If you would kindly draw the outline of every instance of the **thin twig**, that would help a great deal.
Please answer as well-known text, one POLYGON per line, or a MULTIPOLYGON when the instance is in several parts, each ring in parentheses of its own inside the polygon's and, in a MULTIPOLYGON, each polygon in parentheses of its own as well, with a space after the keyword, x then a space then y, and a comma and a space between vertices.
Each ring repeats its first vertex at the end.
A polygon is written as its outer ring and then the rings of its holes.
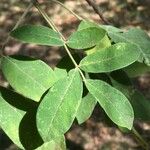
POLYGON ((109 24, 110 24, 103 16, 98 7, 94 2, 95 1, 90 0, 86 0, 87 3, 92 7, 96 14, 97 13, 98 14, 100 18, 104 23, 108 25, 109 24))
MULTIPOLYGON (((33 6, 33 1, 31 1, 29 5, 25 11, 19 19, 15 25, 12 30, 15 30, 22 22, 25 17, 29 11, 33 6)), ((1 50, 0 51, 0 56, 2 56, 4 52, 6 46, 10 39, 10 34, 9 34, 4 43, 2 46, 1 50)))

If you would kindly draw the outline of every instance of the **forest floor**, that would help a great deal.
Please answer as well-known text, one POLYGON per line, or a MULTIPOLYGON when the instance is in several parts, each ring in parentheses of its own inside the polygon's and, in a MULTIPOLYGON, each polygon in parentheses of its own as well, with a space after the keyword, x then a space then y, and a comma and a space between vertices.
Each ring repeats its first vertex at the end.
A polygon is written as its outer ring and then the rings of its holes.
MULTIPOLYGON (((98 109, 98 105, 96 108, 91 118, 84 123, 80 126, 75 123, 66 135, 67 141, 68 149, 73 150, 143 150, 140 146, 136 141, 132 134, 127 134, 123 133, 109 121, 106 121, 103 119, 105 115, 104 112, 98 109)), ((95 3, 100 6, 100 9, 105 18, 114 26, 119 27, 123 29, 127 29, 131 27, 139 27, 143 29, 150 35, 150 0, 95 0, 95 3)), ((51 66, 55 66, 61 58, 64 53, 63 49, 59 49, 55 47, 49 47, 39 46, 31 44, 23 44, 14 40, 12 38, 5 48, 5 53, 8 55, 18 54, 25 55, 41 59, 47 63, 51 66)), ((0 48, 5 41, 9 33, 14 26, 18 19, 27 7, 29 0, 0 0, 0 48)), ((52 3, 43 5, 43 7, 66 37, 73 31, 78 27, 79 21, 73 16, 65 10, 58 5, 52 3)), ((92 9, 88 5, 86 1, 80 0, 62 0, 65 4, 67 6, 78 14, 85 18, 91 19, 98 23, 102 23, 98 15, 94 13, 92 9)), ((148 73, 137 78, 135 83, 137 87, 144 95, 150 99, 150 76, 148 73)), ((22 24, 40 24, 47 25, 43 18, 39 14, 34 7, 28 14, 22 24)), ((136 121, 135 125, 138 130, 145 140, 146 139, 150 144, 150 123, 146 122, 140 122, 136 121)), ((17 146, 13 145, 6 135, 0 130, 0 150, 17 150, 17 146)), ((4 79, 2 74, 0 72, 0 85, 7 87, 8 85, 7 81, 4 79)), ((42 4, 45 0, 39 0, 42 4)))

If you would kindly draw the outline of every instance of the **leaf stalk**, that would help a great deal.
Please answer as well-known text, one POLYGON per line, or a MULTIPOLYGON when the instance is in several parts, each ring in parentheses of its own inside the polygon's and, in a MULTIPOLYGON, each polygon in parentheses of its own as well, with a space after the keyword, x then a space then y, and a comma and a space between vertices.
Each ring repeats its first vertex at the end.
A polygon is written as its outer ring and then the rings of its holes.
POLYGON ((83 81, 86 81, 84 74, 83 74, 75 60, 72 55, 68 47, 67 46, 66 41, 67 41, 65 37, 63 35, 58 29, 54 23, 51 19, 45 12, 46 11, 43 11, 40 7, 39 3, 37 2, 35 3, 34 4, 35 8, 36 7, 43 17, 45 19, 52 29, 58 33, 59 33, 59 34, 61 37, 64 44, 64 47, 68 55, 72 61, 75 66, 76 69, 77 67, 79 71, 81 75, 81 76, 83 79, 83 81))
POLYGON ((136 139, 139 143, 145 150, 149 150, 149 145, 148 144, 141 136, 136 130, 133 126, 132 131, 132 132, 136 139))

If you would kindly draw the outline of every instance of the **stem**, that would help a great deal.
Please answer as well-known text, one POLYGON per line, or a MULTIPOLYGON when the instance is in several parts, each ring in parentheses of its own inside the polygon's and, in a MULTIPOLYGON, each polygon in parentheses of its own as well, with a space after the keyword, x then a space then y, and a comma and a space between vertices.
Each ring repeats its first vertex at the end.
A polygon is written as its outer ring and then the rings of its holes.
POLYGON ((148 144, 141 136, 136 130, 134 127, 132 130, 132 132, 139 143, 145 150, 148 150, 149 148, 148 144))
POLYGON ((50 0, 52 1, 56 3, 57 3, 63 7, 71 13, 78 19, 80 20, 84 20, 84 19, 73 11, 69 9, 69 8, 59 1, 57 0, 50 0))
POLYGON ((45 10, 44 12, 40 7, 39 3, 37 2, 35 2, 34 5, 38 10, 47 22, 51 28, 55 31, 57 31, 55 28, 53 24, 46 13, 45 14, 45 10))
POLYGON ((77 69, 78 67, 78 65, 71 54, 66 44, 64 42, 64 47, 67 53, 74 64, 77 69))
POLYGON ((44 18, 49 24, 52 29, 54 29, 58 34, 59 32, 59 34, 61 37, 63 41, 64 45, 64 47, 67 53, 75 66, 76 69, 77 67, 83 79, 83 81, 86 81, 84 74, 83 74, 75 60, 72 55, 69 49, 66 44, 66 40, 67 41, 65 37, 63 35, 58 29, 54 23, 51 19, 49 16, 48 18, 48 16, 40 7, 38 2, 37 2, 34 4, 35 6, 44 18))
POLYGON ((109 25, 110 24, 103 16, 98 7, 93 0, 86 0, 87 3, 92 7, 96 14, 98 14, 100 18, 105 24, 109 25))
POLYGON ((46 13, 46 12, 42 10, 38 2, 37 2, 33 5, 36 7, 43 17, 47 22, 52 29, 57 32, 58 32, 62 39, 63 39, 63 40, 65 44, 66 40, 65 38, 58 29, 55 25, 54 23, 46 13))
MULTIPOLYGON (((33 6, 33 1, 31 2, 30 3, 25 11, 19 19, 15 25, 12 30, 14 30, 20 25, 27 14, 33 6)), ((5 41, 3 45, 2 44, 1 53, 0 55, 2 56, 3 54, 3 52, 6 46, 10 39, 10 35, 9 34, 5 41)))

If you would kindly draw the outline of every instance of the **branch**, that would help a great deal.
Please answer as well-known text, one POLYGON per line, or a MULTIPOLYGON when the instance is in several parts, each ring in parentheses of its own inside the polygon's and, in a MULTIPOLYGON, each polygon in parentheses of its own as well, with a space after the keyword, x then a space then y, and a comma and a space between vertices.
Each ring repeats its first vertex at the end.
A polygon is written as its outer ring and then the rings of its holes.
POLYGON ((95 1, 90 0, 86 0, 87 3, 92 7, 96 14, 98 14, 100 18, 105 24, 109 25, 110 24, 103 16, 98 7, 94 2, 95 1))

